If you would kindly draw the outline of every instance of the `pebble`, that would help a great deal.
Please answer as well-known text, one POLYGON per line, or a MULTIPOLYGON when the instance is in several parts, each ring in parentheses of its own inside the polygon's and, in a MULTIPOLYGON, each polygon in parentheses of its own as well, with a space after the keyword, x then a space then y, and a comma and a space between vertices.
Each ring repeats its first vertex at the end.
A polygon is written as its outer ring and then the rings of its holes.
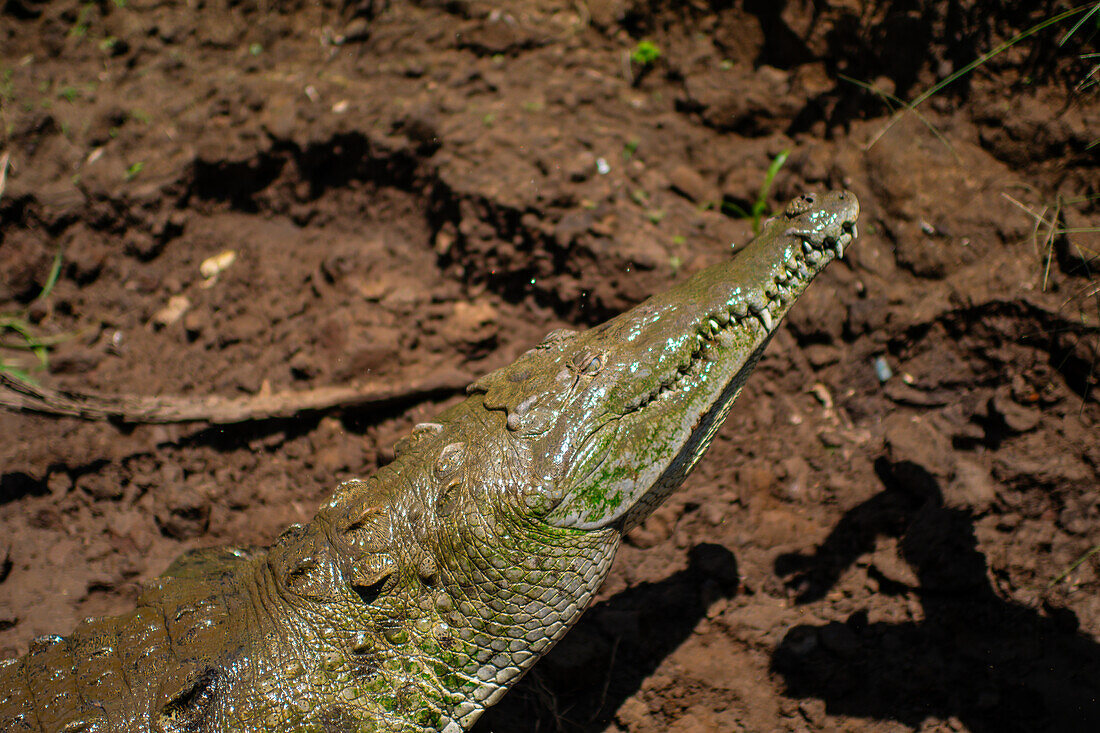
POLYGON ((191 302, 186 296, 180 295, 176 295, 171 297, 165 306, 156 312, 153 316, 152 320, 155 326, 162 328, 166 327, 178 321, 191 306, 191 302))

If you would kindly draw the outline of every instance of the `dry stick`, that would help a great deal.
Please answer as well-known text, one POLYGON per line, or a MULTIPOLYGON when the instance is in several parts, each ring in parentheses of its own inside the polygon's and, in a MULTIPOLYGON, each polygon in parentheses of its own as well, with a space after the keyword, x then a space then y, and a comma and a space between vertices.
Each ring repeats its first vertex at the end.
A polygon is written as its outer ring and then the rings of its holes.
POLYGON ((303 413, 327 411, 339 408, 361 408, 458 392, 471 382, 471 376, 457 372, 447 372, 399 386, 379 385, 328 386, 304 391, 288 391, 237 398, 211 396, 190 398, 181 396, 150 397, 125 395, 104 395, 56 390, 28 383, 0 370, 0 407, 21 411, 94 420, 116 420, 128 423, 158 424, 198 422, 229 424, 277 418, 291 418, 303 413))

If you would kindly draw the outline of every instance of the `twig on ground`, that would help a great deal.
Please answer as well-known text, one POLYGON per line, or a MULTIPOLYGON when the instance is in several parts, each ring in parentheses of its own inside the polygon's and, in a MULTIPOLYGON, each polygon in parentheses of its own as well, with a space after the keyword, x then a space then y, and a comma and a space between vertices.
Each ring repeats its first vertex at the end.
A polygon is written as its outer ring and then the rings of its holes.
POLYGON ((152 397, 129 395, 104 395, 52 389, 24 381, 6 372, 0 371, 0 407, 20 411, 93 420, 110 420, 138 424, 159 424, 201 422, 216 424, 229 424, 279 418, 292 418, 302 414, 352 408, 362 408, 459 392, 473 380, 469 375, 453 371, 396 386, 375 384, 344 386, 329 386, 300 391, 286 391, 273 394, 260 394, 237 398, 215 396, 197 397, 172 396, 152 397))

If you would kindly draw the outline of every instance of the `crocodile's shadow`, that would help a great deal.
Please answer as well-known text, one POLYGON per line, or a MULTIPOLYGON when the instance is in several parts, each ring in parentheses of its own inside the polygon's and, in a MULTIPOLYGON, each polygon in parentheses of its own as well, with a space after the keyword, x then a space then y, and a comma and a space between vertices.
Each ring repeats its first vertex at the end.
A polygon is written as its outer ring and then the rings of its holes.
POLYGON ((721 597, 731 597, 737 593, 738 571, 735 557, 727 548, 713 544, 701 544, 691 549, 689 567, 658 582, 637 585, 593 606, 563 640, 472 729, 472 733, 490 733, 494 731, 522 731, 534 733, 595 733, 606 730, 614 714, 660 663, 693 632, 711 602, 721 597))
POLYGON ((990 585, 985 557, 978 549, 971 516, 963 510, 945 507, 937 481, 917 465, 876 465, 885 490, 848 512, 814 553, 780 556, 775 568, 797 592, 800 604, 820 600, 859 557, 873 550, 877 536, 896 537, 900 558, 913 569, 918 582, 910 586, 869 566, 882 594, 907 596, 918 620, 870 621, 868 610, 856 611, 843 623, 797 626, 789 630, 773 654, 772 669, 785 679, 788 695, 823 699, 828 713, 897 721, 917 729, 926 718, 957 719, 972 733, 1100 730, 1100 645, 1078 631, 1078 619, 1071 610, 1046 607, 1041 611, 1003 600, 990 585))

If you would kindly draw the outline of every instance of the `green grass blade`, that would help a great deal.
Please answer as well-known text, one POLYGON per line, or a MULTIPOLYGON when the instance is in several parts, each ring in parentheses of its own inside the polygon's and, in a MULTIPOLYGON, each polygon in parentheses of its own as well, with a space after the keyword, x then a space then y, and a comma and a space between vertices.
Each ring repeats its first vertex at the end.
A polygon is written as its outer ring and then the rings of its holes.
POLYGON ((44 299, 50 295, 60 276, 62 264, 62 250, 59 248, 54 257, 47 280, 40 293, 36 296, 35 301, 44 299))
MULTIPOLYGON (((838 73, 839 78, 862 88, 880 98, 893 115, 898 111, 894 106, 894 102, 901 108, 912 112, 917 118, 937 139, 952 155, 956 163, 961 165, 962 161, 956 150, 937 128, 932 124, 930 120, 919 111, 897 96, 863 81, 838 73)), ((866 146, 867 150, 879 139, 885 130, 873 137, 873 141, 866 146)))
POLYGON ((757 201, 759 203, 765 203, 771 187, 779 171, 787 160, 790 154, 790 149, 784 149, 775 157, 767 170, 764 182, 761 188, 757 201))
POLYGON ((6 362, 0 361, 0 371, 26 383, 37 386, 39 383, 33 376, 24 370, 6 362))
MULTIPOLYGON (((1006 50, 1023 40, 1046 28, 1092 8, 1090 14, 1096 10, 1096 6, 1083 5, 1069 10, 1045 20, 1007 40, 934 85, 905 105, 907 109, 913 109, 955 81, 971 72, 1006 50)), ((895 124, 900 117, 900 113, 895 115, 871 141, 867 146, 868 150, 895 124)))
POLYGON ((1070 30, 1059 40, 1058 45, 1061 47, 1093 16, 1100 13, 1100 2, 1099 2, 1091 8, 1091 10, 1078 20, 1070 30))
POLYGON ((1047 589, 1048 591, 1067 577, 1075 570, 1091 557, 1100 551, 1100 544, 1090 549, 1073 563, 1062 573, 1048 584, 1047 589))
POLYGON ((751 213, 735 203, 723 200, 720 205, 720 207, 723 212, 732 212, 735 218, 742 219, 747 219, 751 218, 751 213))
POLYGON ((767 198, 773 183, 779 171, 789 157, 790 149, 784 149, 773 159, 766 172, 764 181, 759 191, 758 196, 752 207, 752 214, 754 234, 759 234, 762 220, 767 210, 767 198))
POLYGON ((964 76, 1024 39, 1052 25, 1056 24, 1085 10, 1089 6, 1080 6, 1043 21, 1009 39, 952 74, 923 93, 913 100, 911 104, 914 108, 958 79, 964 76))

